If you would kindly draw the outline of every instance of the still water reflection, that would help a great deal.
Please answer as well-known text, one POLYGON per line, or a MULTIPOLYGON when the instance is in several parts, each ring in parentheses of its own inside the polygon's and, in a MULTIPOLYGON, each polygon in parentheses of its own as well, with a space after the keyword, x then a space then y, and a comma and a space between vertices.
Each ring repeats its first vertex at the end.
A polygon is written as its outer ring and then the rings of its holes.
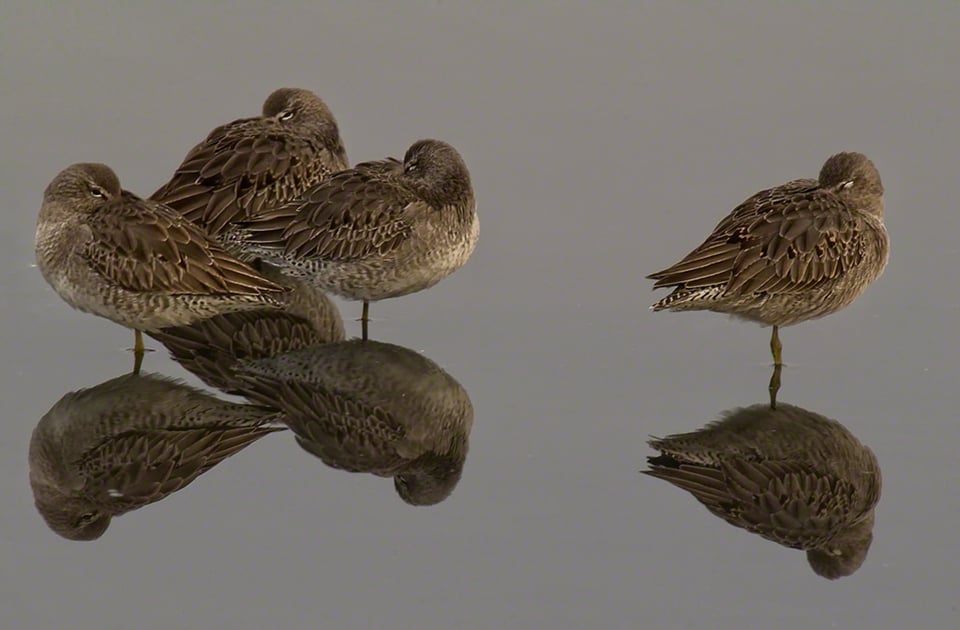
POLYGON ((188 326, 172 327, 150 334, 167 347, 173 358, 207 384, 225 392, 246 397, 256 404, 231 403, 160 375, 125 375, 86 390, 66 394, 38 423, 30 448, 31 485, 37 507, 50 527, 61 536, 77 540, 97 539, 106 531, 112 517, 162 499, 185 486, 212 467, 267 434, 290 427, 301 447, 332 468, 393 478, 398 496, 411 505, 433 505, 447 498, 461 479, 474 412, 466 390, 436 363, 405 347, 373 341, 343 341, 342 321, 336 307, 322 292, 300 285, 285 311, 266 310, 223 314, 188 326))
POLYGON ((880 497, 881 475, 876 456, 839 422, 794 405, 764 403, 723 412, 722 418, 697 431, 652 439, 648 444, 661 454, 647 458, 650 469, 644 472, 689 492, 713 514, 734 525, 789 548, 806 550, 809 564, 818 575, 831 579, 851 575, 862 566, 873 539, 874 511, 880 497))
POLYGON ((248 386, 248 393, 254 400, 281 409, 300 446, 334 468, 394 478, 396 491, 405 502, 414 505, 432 505, 447 498, 460 480, 473 421, 473 408, 465 389, 439 366, 414 351, 393 344, 354 340, 312 347, 268 359, 249 362, 241 367, 241 378, 248 386))
MULTIPOLYGON (((309 319, 291 313, 266 310, 226 314, 188 326, 170 328, 153 335, 167 347, 175 360, 208 384, 283 412, 282 419, 292 429, 300 446, 333 468, 394 478, 396 490, 403 500, 414 505, 431 505, 446 499, 459 482, 466 456, 474 409, 464 387, 435 363, 412 350, 393 344, 361 340, 339 341, 342 335, 331 334, 330 321, 340 322, 336 307, 328 300, 314 299, 312 303, 325 308, 314 308, 309 319)), ((320 293, 309 287, 299 287, 299 293, 320 293)))
POLYGON ((228 402, 163 376, 130 374, 115 378, 90 388, 66 394, 45 414, 33 431, 29 452, 30 482, 37 508, 52 530, 70 540, 95 540, 106 531, 112 518, 161 500, 193 482, 197 477, 266 435, 284 428, 276 422, 279 412, 264 407, 228 402))

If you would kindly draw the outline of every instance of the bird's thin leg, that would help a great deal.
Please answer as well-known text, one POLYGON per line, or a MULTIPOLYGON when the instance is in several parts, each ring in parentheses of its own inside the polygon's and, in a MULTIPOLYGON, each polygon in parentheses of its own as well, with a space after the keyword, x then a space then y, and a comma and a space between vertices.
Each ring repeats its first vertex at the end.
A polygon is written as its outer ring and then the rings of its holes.
POLYGON ((145 352, 144 342, 143 344, 142 334, 140 330, 135 330, 134 363, 133 374, 135 375, 139 374, 142 364, 145 352))
POLYGON ((774 360, 774 366, 782 366, 782 346, 778 334, 778 326, 774 325, 772 328, 772 335, 770 345, 774 360))
POLYGON ((781 384, 781 375, 782 365, 775 365, 771 377, 768 388, 769 389, 770 403, 770 409, 776 409, 776 400, 781 384))
POLYGON ((364 341, 368 340, 369 307, 369 303, 367 300, 363 300, 363 305, 361 321, 362 325, 362 340, 364 341))

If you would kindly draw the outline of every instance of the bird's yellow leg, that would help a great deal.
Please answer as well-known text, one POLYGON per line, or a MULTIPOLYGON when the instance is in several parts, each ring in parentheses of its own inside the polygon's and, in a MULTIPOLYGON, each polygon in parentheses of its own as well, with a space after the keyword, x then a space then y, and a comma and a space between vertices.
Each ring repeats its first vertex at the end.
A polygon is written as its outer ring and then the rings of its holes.
POLYGON ((778 326, 774 325, 773 327, 770 345, 774 361, 774 366, 778 367, 782 365, 782 345, 779 338, 778 331, 778 326))

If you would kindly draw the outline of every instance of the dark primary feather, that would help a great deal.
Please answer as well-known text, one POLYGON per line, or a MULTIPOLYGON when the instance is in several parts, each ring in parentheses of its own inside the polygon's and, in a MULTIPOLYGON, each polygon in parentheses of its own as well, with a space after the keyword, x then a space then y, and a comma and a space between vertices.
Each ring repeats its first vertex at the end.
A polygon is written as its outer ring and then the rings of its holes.
POLYGON ((169 208, 155 202, 143 200, 125 191, 122 196, 99 209, 95 215, 96 225, 92 229, 92 240, 83 253, 92 266, 110 283, 132 292, 177 295, 249 295, 266 296, 286 292, 284 288, 262 277, 211 240, 201 230, 169 208))
POLYGON ((300 198, 245 225, 252 233, 247 242, 281 248, 287 256, 344 262, 383 255, 398 247, 413 231, 413 216, 430 210, 429 206, 396 180, 403 165, 395 159, 358 164, 356 168, 336 173, 326 181, 310 189, 300 198))
POLYGON ((656 281, 654 288, 674 286, 687 290, 723 286, 725 295, 811 289, 839 277, 848 269, 855 267, 864 257, 863 242, 853 237, 862 222, 836 194, 822 189, 816 180, 798 180, 757 194, 739 206, 719 224, 705 242, 672 267, 648 276, 656 281))

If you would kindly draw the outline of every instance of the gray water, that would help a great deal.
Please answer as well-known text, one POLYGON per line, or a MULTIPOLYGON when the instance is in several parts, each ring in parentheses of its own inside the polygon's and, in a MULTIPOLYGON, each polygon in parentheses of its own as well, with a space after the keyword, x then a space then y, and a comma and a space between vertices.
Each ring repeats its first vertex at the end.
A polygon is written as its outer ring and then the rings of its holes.
MULTIPOLYGON (((308 8, 250 2, 231 10, 185 4, 136 8, 103 2, 57 8, 13 0, 0 7, 0 59, 3 227, 0 242, 3 425, 0 449, 0 605, 5 628, 295 628, 948 628, 958 623, 958 399, 957 148, 960 144, 958 4, 725 2, 722 8, 690 8, 674 2, 435 2, 315 4, 308 8), (399 501, 389 480, 329 469, 299 449, 285 433, 268 436, 169 498, 119 518, 96 543, 70 542, 50 532, 35 509, 27 478, 27 447, 34 424, 64 393, 101 383, 130 369, 132 334, 111 322, 73 311, 46 286, 33 263, 33 230, 43 188, 62 167, 81 160, 113 165, 126 188, 147 195, 167 179, 188 149, 218 123, 256 114, 269 91, 284 84, 316 90, 335 112, 352 162, 400 155, 418 137, 438 137, 458 147, 472 172, 482 223, 479 247, 467 266, 428 292, 373 305, 372 336, 421 351, 464 384, 476 417, 462 480, 447 502, 415 508, 399 501), (883 176, 892 252, 887 272, 855 304, 834 316, 782 330, 786 367, 780 399, 838 420, 878 454, 884 482, 871 551, 860 571, 833 583, 813 575, 803 555, 724 524, 683 492, 642 474, 648 436, 696 429, 728 409, 766 400, 769 330, 710 313, 652 314, 649 274, 673 262, 702 240, 720 218, 754 191, 798 177, 814 177, 828 154, 859 150, 873 159, 883 176)), ((146 356, 145 369, 197 382, 159 350, 146 356)), ((359 304, 342 303, 349 335, 359 334, 359 304)))

